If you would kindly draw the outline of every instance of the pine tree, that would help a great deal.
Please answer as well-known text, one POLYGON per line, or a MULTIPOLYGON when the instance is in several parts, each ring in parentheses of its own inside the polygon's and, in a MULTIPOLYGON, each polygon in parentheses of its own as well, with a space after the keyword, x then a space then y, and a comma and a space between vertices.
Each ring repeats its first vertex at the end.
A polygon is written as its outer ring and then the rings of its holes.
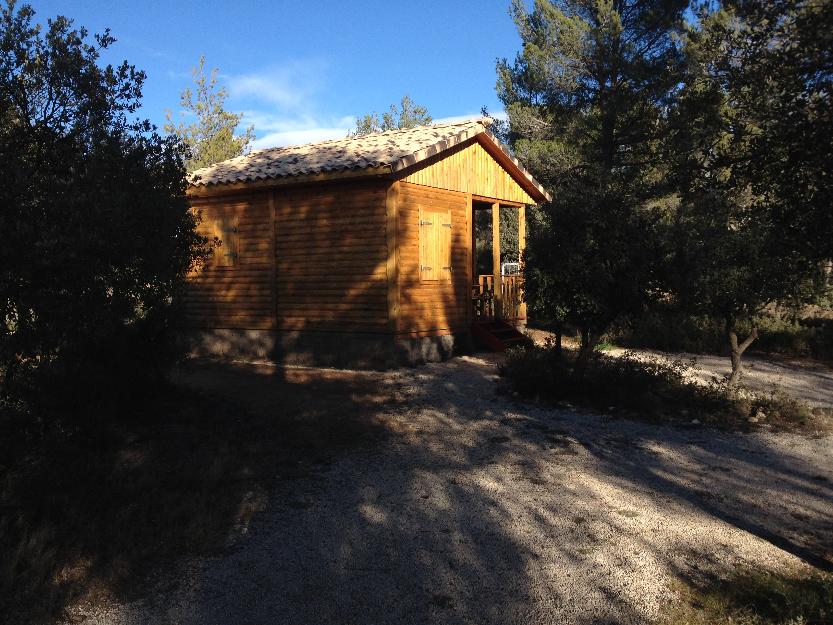
POLYGON ((360 136, 377 132, 383 132, 391 130, 411 128, 418 126, 431 124, 432 118, 429 114, 427 108, 423 106, 415 105, 408 95, 404 95, 398 109, 395 103, 391 105, 389 112, 384 113, 380 119, 377 112, 366 114, 357 120, 355 131, 351 132, 348 136, 360 136))
POLYGON ((560 323, 569 322, 581 329, 582 359, 588 356, 600 334, 618 317, 639 311, 656 292, 656 267, 662 252, 654 233, 665 214, 667 192, 657 145, 666 124, 666 111, 677 83, 680 53, 674 36, 682 29, 686 0, 537 0, 529 14, 523 0, 515 0, 511 11, 522 40, 522 49, 512 64, 505 60, 498 63, 498 94, 507 111, 508 122, 502 130, 505 139, 538 180, 551 190, 554 200, 543 207, 529 238, 525 262, 526 291, 531 309, 560 323))
POLYGON ((205 57, 201 55, 198 67, 192 70, 195 89, 187 88, 182 92, 180 105, 187 115, 196 116, 196 121, 187 125, 183 122, 177 125, 173 125, 173 112, 167 111, 167 122, 164 127, 166 132, 177 136, 190 149, 185 164, 188 172, 219 162, 245 154, 254 138, 254 128, 250 125, 242 135, 235 135, 235 131, 243 119, 243 113, 233 113, 226 111, 224 107, 228 94, 228 89, 217 85, 218 68, 214 68, 208 77, 205 72, 205 57))

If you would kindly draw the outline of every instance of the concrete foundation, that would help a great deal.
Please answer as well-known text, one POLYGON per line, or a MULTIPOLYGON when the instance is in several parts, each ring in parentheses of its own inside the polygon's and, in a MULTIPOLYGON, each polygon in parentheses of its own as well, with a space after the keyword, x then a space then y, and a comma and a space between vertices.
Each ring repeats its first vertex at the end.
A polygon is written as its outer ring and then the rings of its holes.
POLYGON ((456 354, 470 352, 472 344, 469 332, 430 337, 408 338, 377 334, 300 331, 285 332, 268 330, 205 329, 182 332, 192 356, 268 361, 278 364, 366 369, 386 369, 444 361, 456 354))

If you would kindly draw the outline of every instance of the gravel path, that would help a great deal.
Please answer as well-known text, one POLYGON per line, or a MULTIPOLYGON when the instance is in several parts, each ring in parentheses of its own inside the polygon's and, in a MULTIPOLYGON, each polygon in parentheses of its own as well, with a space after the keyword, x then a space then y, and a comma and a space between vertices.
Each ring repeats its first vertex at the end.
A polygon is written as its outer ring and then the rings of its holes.
MULTIPOLYGON (((775 388, 785 391, 791 395, 806 402, 812 406, 825 407, 833 407, 833 369, 822 364, 798 360, 777 360, 760 357, 746 356, 743 360, 742 384, 752 389, 767 392, 775 388)), ((639 349, 636 353, 652 357, 675 359, 693 363, 689 371, 692 377, 702 382, 708 382, 727 378, 731 372, 731 367, 728 357, 682 353, 673 354, 639 349)), ((626 351, 618 348, 609 351, 613 354, 620 354, 626 351)))
MULTIPOLYGON (((467 356, 441 364, 383 374, 355 373, 356 378, 372 376, 399 401, 380 407, 389 433, 383 440, 340 455, 296 478, 278 483, 267 509, 224 555, 188 561, 143 600, 87 615, 86 624, 186 624, 334 623, 355 624, 494 623, 643 623, 655 616, 674 576, 697 577, 741 564, 757 567, 805 566, 806 560, 833 566, 833 453, 830 440, 760 433, 738 436, 701 429, 677 429, 521 404, 494 392, 497 380, 494 359, 467 356)), ((216 376, 210 367, 187 374, 186 383, 234 395, 259 410, 281 410, 281 398, 270 394, 268 367, 240 369, 236 376, 216 376)))

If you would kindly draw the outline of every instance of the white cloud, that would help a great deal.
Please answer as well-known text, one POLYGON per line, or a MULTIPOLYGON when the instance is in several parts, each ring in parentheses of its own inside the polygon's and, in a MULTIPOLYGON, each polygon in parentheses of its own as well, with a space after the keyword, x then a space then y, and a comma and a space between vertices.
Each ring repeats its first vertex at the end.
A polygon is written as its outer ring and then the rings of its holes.
MULTIPOLYGON (((243 74, 220 76, 228 87, 230 96, 229 109, 244 111, 242 128, 253 125, 257 137, 251 147, 255 149, 301 144, 345 137, 349 131, 355 127, 356 117, 322 112, 319 106, 319 94, 326 89, 327 66, 323 61, 314 59, 291 62, 243 74)), ((468 114, 435 119, 434 123, 451 123, 480 118, 480 113, 474 112, 468 114)), ((505 116, 502 111, 494 117, 505 116)))
POLYGON ((318 59, 292 62, 246 74, 222 76, 228 86, 230 96, 229 109, 244 110, 243 126, 253 125, 257 137, 251 146, 255 149, 306 143, 344 137, 355 124, 355 119, 350 116, 325 115, 319 111, 317 96, 326 86, 326 64, 318 59))
POLYGON ((319 116, 307 114, 297 115, 281 115, 254 110, 244 111, 243 125, 253 124, 258 138, 252 144, 253 149, 259 149, 291 145, 295 145, 345 137, 348 131, 355 127, 355 118, 351 116, 339 117, 319 116))
MULTIPOLYGON (((482 114, 479 112, 475 113, 445 117, 434 119, 433 123, 454 123, 472 120, 478 120, 482 118, 482 114)), ((498 111, 490 111, 489 116, 496 120, 505 121, 507 118, 507 113, 503 110, 498 111)))
POLYGON ((256 150, 273 147, 278 147, 318 142, 333 139, 345 138, 351 127, 314 127, 309 129, 274 132, 261 136, 252 143, 252 148, 256 150))
POLYGON ((259 110, 244 110, 244 123, 254 124, 256 129, 266 132, 300 130, 304 130, 322 125, 351 127, 355 124, 355 118, 351 116, 336 117, 306 113, 298 114, 285 114, 266 112, 259 110))
POLYGON ((474 113, 468 114, 454 116, 450 116, 439 118, 434 118, 432 123, 437 124, 448 124, 462 122, 470 120, 480 119, 482 116, 478 113, 474 113))
MULTIPOLYGON (((288 146, 344 138, 350 130, 355 128, 356 117, 348 116, 337 118, 320 118, 309 115, 293 118, 257 111, 245 111, 244 116, 244 125, 254 124, 258 137, 252 144, 253 149, 288 146)), ((433 123, 455 123, 482 118, 479 113, 445 117, 434 119, 433 123)), ((506 119, 503 111, 492 116, 499 119, 506 119)))
POLYGON ((307 60, 305 61, 293 61, 277 67, 272 67, 256 72, 237 75, 223 76, 227 81, 230 94, 233 99, 266 103, 281 109, 299 110, 305 107, 311 97, 321 89, 327 66, 320 60, 307 60))

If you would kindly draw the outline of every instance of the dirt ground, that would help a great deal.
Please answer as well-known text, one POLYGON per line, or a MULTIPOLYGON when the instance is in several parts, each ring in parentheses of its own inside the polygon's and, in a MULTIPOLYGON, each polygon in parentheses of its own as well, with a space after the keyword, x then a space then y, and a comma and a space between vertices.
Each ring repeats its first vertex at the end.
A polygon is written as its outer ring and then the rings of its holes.
POLYGON ((773 433, 731 434, 698 428, 672 428, 521 403, 495 392, 498 380, 494 357, 463 357, 441 364, 380 374, 196 362, 176 375, 178 384, 229 398, 260 418, 290 421, 316 441, 310 458, 274 465, 275 483, 250 521, 230 532, 228 548, 216 556, 189 559, 158 572, 145 595, 101 609, 81 606, 70 614, 73 622, 122 624, 303 623, 646 623, 670 600, 669 583, 678 578, 696 580, 741 566, 771 569, 833 565, 833 441, 773 433), (351 445, 337 444, 348 433, 351 445), (337 435, 327 436, 330 420, 337 435))

